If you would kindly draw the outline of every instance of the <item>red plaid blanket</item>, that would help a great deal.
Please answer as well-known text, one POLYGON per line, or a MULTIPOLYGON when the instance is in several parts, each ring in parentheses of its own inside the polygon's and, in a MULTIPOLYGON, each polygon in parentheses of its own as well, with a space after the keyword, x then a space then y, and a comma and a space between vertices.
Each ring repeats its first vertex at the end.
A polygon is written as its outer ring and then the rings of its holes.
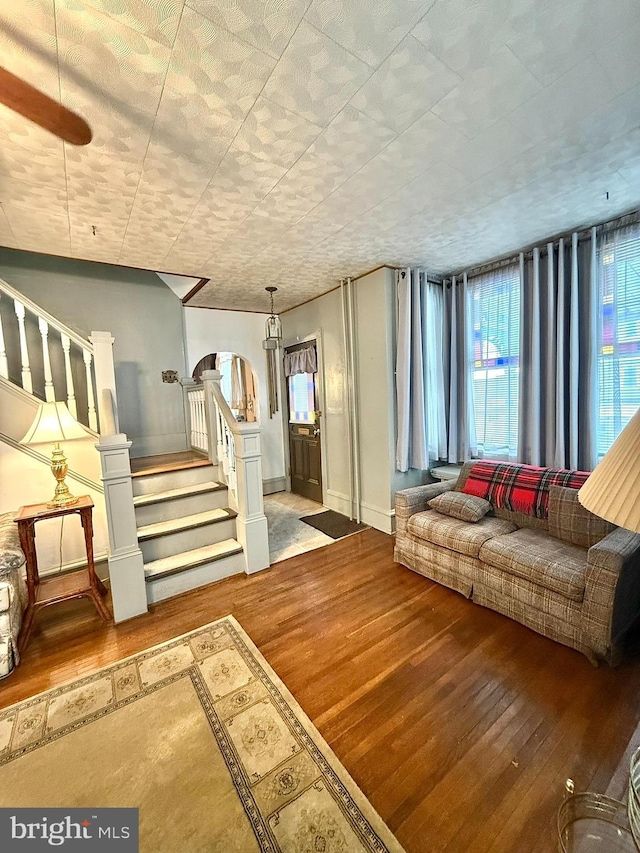
POLYGON ((462 491, 488 500, 494 508, 520 512, 540 518, 548 518, 549 488, 555 485, 579 489, 587 480, 589 472, 485 461, 474 463, 462 491))

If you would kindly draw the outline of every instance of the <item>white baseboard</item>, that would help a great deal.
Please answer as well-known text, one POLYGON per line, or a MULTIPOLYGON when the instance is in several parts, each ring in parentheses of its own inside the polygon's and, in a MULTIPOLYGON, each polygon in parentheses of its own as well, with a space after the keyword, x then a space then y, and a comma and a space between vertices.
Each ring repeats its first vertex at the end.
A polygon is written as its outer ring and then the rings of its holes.
MULTIPOLYGON (((39 570, 39 576, 44 579, 45 578, 78 570, 87 566, 86 558, 64 563, 61 568, 51 568, 39 570)), ((109 583, 108 558, 108 554, 94 554, 94 561, 97 575, 105 583, 109 583)))
POLYGON ((344 515, 349 516, 350 508, 350 504, 348 496, 344 494, 331 489, 327 489, 324 504, 327 508, 331 509, 344 515))
MULTIPOLYGON (((395 509, 386 510, 382 508, 371 504, 367 502, 360 501, 361 518, 362 522, 369 525, 382 532, 390 534, 395 533, 395 509)), ((329 508, 344 515, 348 516, 350 507, 349 503, 349 499, 347 495, 327 488, 325 505, 329 508)))
POLYGON ((270 495, 279 492, 286 491, 287 487, 287 478, 283 476, 263 480, 263 495, 270 495))
POLYGON ((361 520, 372 527, 385 533, 390 534, 395 533, 395 510, 386 510, 368 503, 361 501, 361 520))

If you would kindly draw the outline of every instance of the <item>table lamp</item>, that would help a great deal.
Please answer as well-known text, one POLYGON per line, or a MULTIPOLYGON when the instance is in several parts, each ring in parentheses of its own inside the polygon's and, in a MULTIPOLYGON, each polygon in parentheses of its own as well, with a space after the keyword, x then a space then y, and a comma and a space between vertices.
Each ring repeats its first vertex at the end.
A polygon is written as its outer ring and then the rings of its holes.
POLYGON ((578 492, 578 500, 587 510, 616 525, 635 532, 640 532, 640 408, 635 414, 578 492))
POLYGON ((71 414, 64 402, 40 402, 32 424, 24 437, 20 440, 20 444, 29 445, 48 443, 54 443, 51 462, 51 470, 56 481, 55 494, 47 506, 57 508, 69 506, 75 504, 79 499, 71 494, 65 480, 68 469, 67 460, 60 446, 60 442, 75 439, 86 438, 91 435, 71 414))

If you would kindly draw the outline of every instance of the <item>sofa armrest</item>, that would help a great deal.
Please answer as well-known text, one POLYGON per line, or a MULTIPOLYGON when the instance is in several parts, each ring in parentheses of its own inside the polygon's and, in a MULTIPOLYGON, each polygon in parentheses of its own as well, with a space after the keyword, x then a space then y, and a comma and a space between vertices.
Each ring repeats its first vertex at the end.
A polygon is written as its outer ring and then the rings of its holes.
POLYGON ((428 501, 442 493, 452 490, 458 482, 454 479, 415 487, 395 492, 396 535, 405 534, 409 518, 416 513, 428 510, 428 501))
POLYGON ((640 535, 621 528, 617 528, 588 550, 583 609, 591 632, 595 629, 600 636, 613 644, 630 626, 640 614, 640 535))
POLYGON ((0 516, 0 571, 18 568, 25 563, 25 556, 21 547, 17 524, 14 521, 16 513, 5 513, 0 516))

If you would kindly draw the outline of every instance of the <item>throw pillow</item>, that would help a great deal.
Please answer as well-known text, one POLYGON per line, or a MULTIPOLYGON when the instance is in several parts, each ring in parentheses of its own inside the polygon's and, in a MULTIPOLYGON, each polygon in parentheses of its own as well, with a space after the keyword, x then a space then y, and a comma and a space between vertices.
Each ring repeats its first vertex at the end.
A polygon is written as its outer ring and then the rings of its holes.
POLYGON ((578 490, 566 487, 556 486, 551 486, 549 490, 549 532, 551 536, 571 544, 587 548, 592 547, 615 529, 615 525, 595 515, 582 506, 578 499, 578 490))
POLYGON ((477 522, 487 514, 492 508, 490 502, 478 497, 460 492, 448 491, 439 495, 428 502, 431 508, 447 516, 470 522, 477 522))

